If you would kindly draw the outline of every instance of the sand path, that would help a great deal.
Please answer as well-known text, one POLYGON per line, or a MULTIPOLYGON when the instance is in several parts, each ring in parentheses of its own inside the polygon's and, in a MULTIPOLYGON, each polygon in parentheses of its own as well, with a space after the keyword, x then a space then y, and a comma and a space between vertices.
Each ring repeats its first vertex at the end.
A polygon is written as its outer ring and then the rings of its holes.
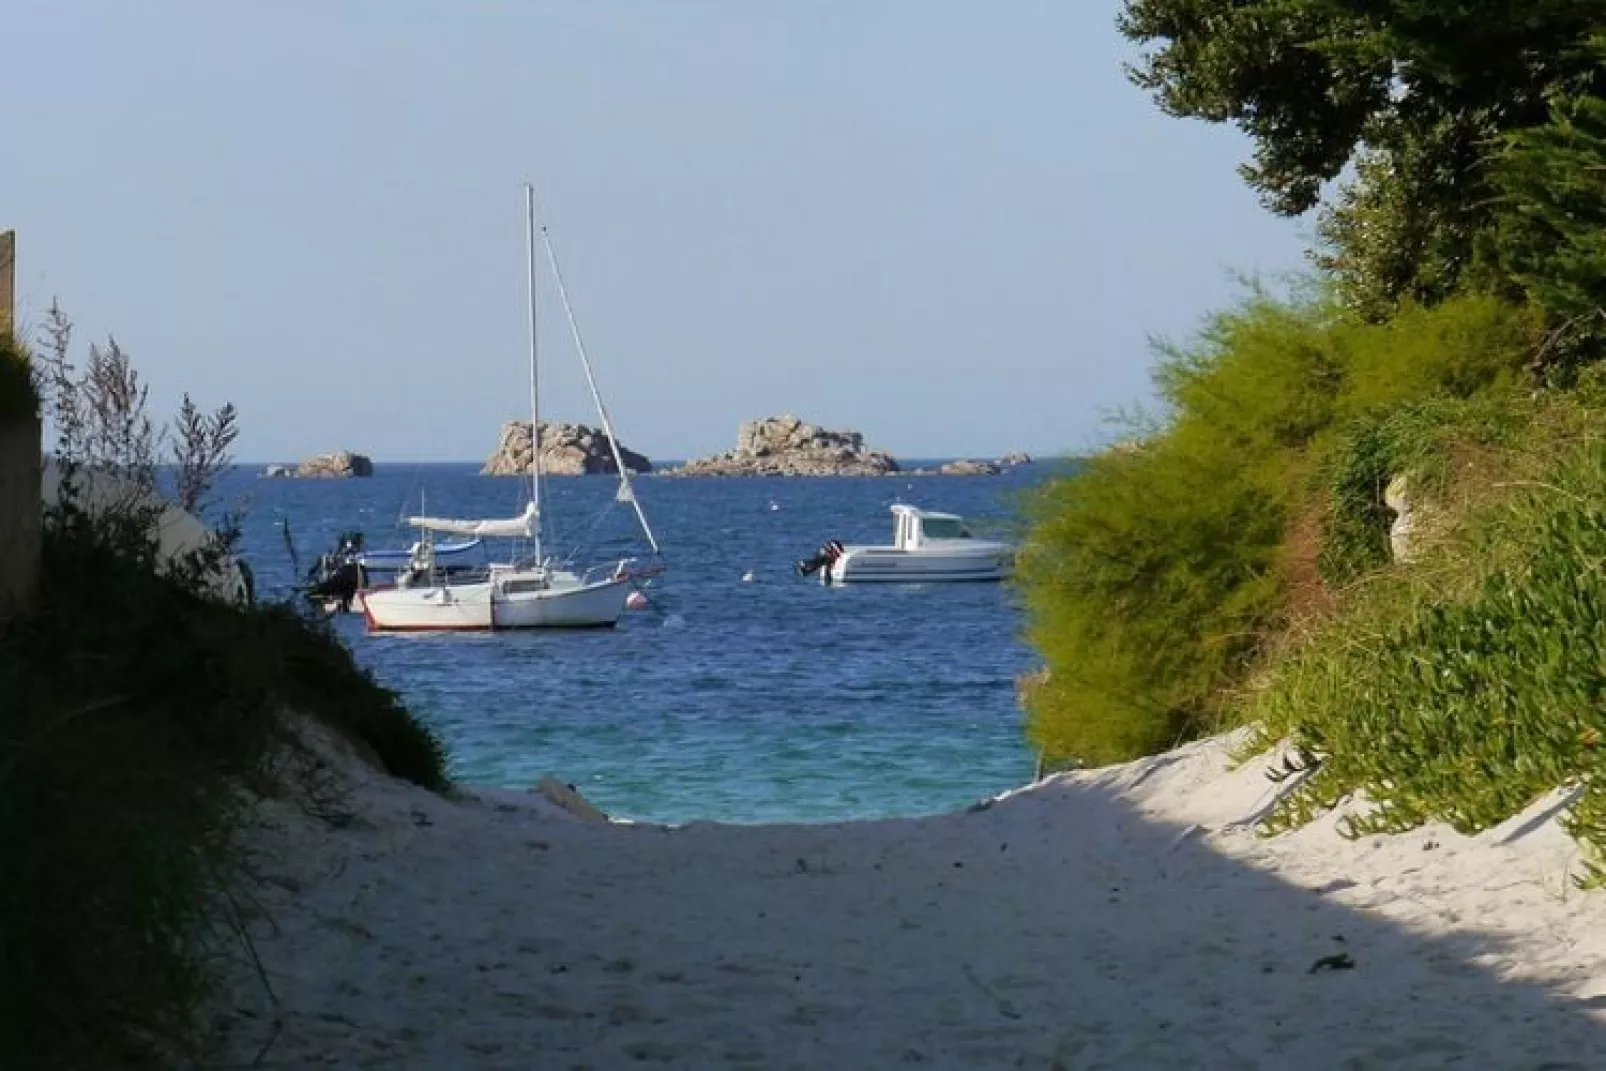
POLYGON ((1349 843, 1327 821, 1271 841, 1242 828, 1273 791, 1260 762, 1231 771, 1220 739, 1126 766, 1054 779, 968 812, 928 819, 829 826, 667 828, 584 823, 527 794, 497 794, 454 804, 350 766, 349 816, 332 823, 274 803, 255 842, 265 880, 257 945, 275 1000, 242 968, 227 1023, 227 1047, 246 1060, 271 1036, 263 1068, 1154 1068, 1606 1068, 1606 894, 1579 894, 1566 879, 1578 853, 1552 820, 1558 797, 1475 839, 1440 828, 1349 843), (1311 970, 1317 961, 1341 954, 1353 968, 1311 970))

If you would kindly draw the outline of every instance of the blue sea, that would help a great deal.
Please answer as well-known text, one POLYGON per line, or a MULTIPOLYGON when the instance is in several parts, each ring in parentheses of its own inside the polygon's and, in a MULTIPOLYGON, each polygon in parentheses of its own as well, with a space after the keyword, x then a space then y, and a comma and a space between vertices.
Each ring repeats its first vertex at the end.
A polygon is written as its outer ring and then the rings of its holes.
MULTIPOLYGON (((644 821, 803 822, 928 814, 951 810, 1028 780, 1033 768, 1014 694, 1014 677, 1031 665, 1017 593, 1006 583, 826 587, 791 568, 826 540, 890 542, 894 501, 963 514, 977 535, 1017 538, 1022 493, 1051 472, 1040 462, 994 477, 911 476, 807 479, 641 477, 637 491, 663 547, 668 572, 648 589, 652 606, 629 613, 614 631, 369 635, 358 614, 341 616, 337 629, 360 661, 441 733, 452 751, 455 777, 470 785, 527 789, 548 773, 573 784, 608 814, 644 821)), ((470 464, 381 465, 370 480, 284 480, 237 469, 224 491, 247 498, 244 550, 263 594, 285 589, 294 578, 285 522, 303 570, 346 529, 362 529, 371 548, 403 547, 415 536, 400 521, 423 506, 434 516, 515 516, 527 491, 518 479, 481 477, 470 464)), ((599 547, 602 554, 643 548, 628 506, 615 503, 616 480, 601 476, 550 479, 544 489, 549 545, 599 547)))

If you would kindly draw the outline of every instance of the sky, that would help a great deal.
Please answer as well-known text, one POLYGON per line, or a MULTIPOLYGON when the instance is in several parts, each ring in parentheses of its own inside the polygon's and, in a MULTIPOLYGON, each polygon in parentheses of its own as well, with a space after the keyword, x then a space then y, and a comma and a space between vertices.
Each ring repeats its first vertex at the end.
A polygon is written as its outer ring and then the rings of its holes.
MULTIPOLYGON (((534 182, 606 403, 623 443, 661 461, 729 450, 740 421, 789 411, 826 427, 862 430, 869 445, 909 458, 1079 451, 1111 438, 1110 414, 1148 398, 1152 337, 1184 338, 1241 291, 1240 277, 1299 269, 1310 224, 1271 217, 1235 173, 1250 147, 1234 130, 1166 117, 1122 73, 1135 51, 1114 29, 1119 0, 294 0, 7 0, 0 85, 9 127, 0 159, 0 227, 18 230, 18 321, 36 326, 54 298, 75 320, 80 347, 113 334, 145 375, 158 416, 171 412, 185 391, 206 407, 232 400, 241 412, 240 459, 266 462, 349 448, 383 461, 480 460, 493 450, 501 421, 528 416, 523 181, 534 182)), ((540 278, 542 418, 597 422, 547 277, 540 278)))

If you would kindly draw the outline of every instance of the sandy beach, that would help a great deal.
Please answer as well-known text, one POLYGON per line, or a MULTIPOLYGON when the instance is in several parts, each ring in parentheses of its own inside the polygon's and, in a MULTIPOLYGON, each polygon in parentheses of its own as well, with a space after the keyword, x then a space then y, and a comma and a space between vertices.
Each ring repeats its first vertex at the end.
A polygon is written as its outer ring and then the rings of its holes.
POLYGON ((1501 827, 1471 839, 1436 826, 1400 836, 1344 840, 1330 817, 1294 834, 1265 840, 1248 827, 1278 791, 1259 760, 1233 770, 1225 737, 1124 766, 1053 778, 962 812, 933 818, 819 826, 649 826, 587 821, 532 793, 485 793, 454 803, 379 776, 347 756, 333 761, 345 795, 334 809, 265 802, 251 849, 262 881, 254 939, 268 985, 239 953, 216 1037, 231 1061, 269 1068, 1151 1068, 1597 1068, 1606 1064, 1606 895, 1580 893, 1569 883, 1579 852, 1553 820, 1566 800, 1557 793, 1501 827))

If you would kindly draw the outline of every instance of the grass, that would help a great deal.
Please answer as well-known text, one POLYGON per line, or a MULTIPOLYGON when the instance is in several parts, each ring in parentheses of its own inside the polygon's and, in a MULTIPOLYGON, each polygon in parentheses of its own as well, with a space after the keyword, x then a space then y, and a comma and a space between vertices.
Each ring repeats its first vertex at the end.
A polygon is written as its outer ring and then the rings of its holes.
POLYGON ((206 936, 229 923, 228 905, 239 884, 237 836, 248 813, 248 788, 265 787, 279 776, 287 710, 305 714, 366 746, 389 772, 437 791, 448 786, 442 744, 354 663, 333 635, 284 606, 245 608, 207 601, 171 578, 159 576, 80 517, 48 525, 43 553, 48 595, 38 613, 0 633, 0 854, 6 865, 0 888, 0 1022, 8 1065, 28 1068, 171 1067, 189 1052, 196 1009, 210 987, 206 936))

